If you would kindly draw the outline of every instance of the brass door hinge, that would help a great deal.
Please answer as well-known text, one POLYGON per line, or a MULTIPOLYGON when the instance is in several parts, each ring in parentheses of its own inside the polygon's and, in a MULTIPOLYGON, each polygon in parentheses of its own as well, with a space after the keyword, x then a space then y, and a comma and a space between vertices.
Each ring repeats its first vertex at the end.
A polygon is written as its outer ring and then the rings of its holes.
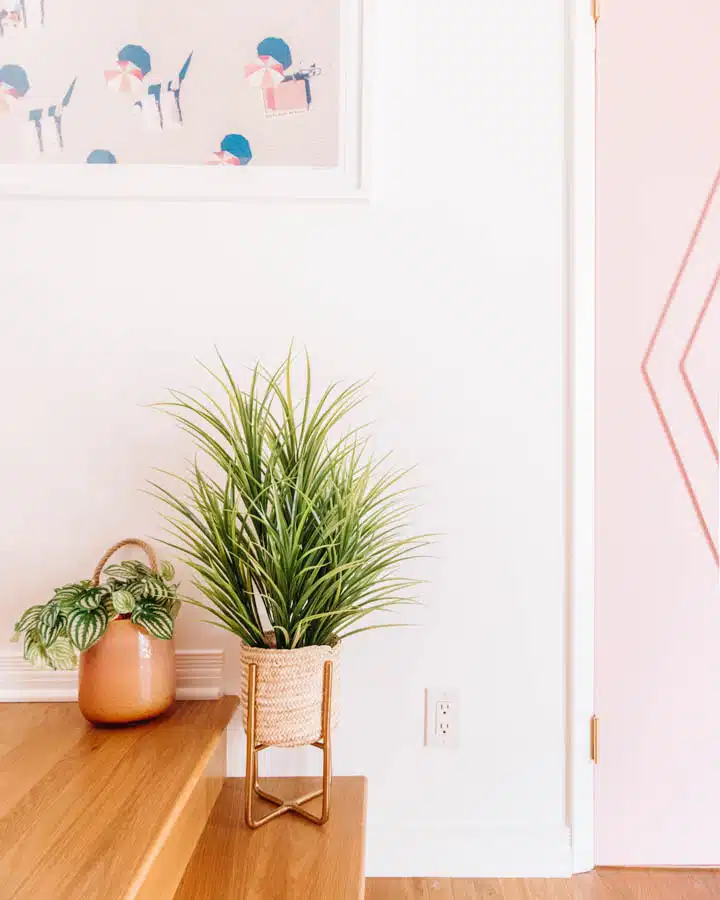
POLYGON ((593 763, 598 764, 598 718, 594 715, 590 721, 590 756, 593 763))
POLYGON ((600 4, 601 0, 591 0, 591 12, 594 22, 597 24, 600 18, 600 4))

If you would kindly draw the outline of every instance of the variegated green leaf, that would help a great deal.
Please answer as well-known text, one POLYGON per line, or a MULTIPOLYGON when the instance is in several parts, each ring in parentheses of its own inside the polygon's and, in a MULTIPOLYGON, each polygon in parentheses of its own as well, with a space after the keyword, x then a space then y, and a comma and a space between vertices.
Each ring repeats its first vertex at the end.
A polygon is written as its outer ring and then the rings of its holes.
POLYGON ((124 568, 122 564, 110 564, 104 570, 104 574, 110 579, 123 583, 133 576, 124 568))
POLYGON ((24 656, 34 667, 42 667, 51 665, 44 646, 37 630, 38 629, 32 629, 26 632, 24 643, 24 656))
POLYGON ((46 650, 47 655, 50 662, 55 669, 64 670, 70 670, 75 668, 77 664, 77 658, 73 647, 69 639, 61 636, 56 639, 46 650))
POLYGON ((159 577, 153 580, 157 587, 156 588, 158 598, 165 599, 173 597, 176 593, 176 589, 174 585, 163 580, 159 577))
POLYGON ((153 573, 150 568, 142 562, 138 560, 128 560, 121 563, 120 565, 127 573, 130 578, 141 578, 153 573))
POLYGON ((65 615, 75 608, 78 599, 92 587, 90 581, 83 581, 73 584, 69 584, 57 589, 53 599, 60 604, 62 611, 65 615))
POLYGON ((173 620, 174 621, 179 613, 182 605, 180 600, 176 599, 173 603, 170 609, 170 614, 173 620))
POLYGON ((143 597, 148 600, 159 601, 167 599, 170 593, 170 587, 160 580, 151 576, 142 580, 143 590, 143 597))
POLYGON ((175 575, 175 569, 173 565, 168 561, 162 561, 160 564, 160 573, 163 579, 168 582, 172 581, 175 575))
POLYGON ((145 603, 136 607, 131 617, 132 621, 143 627, 152 635, 160 639, 169 640, 173 634, 173 620, 169 612, 160 605, 151 603, 145 603))
POLYGON ((82 581, 76 583, 68 584, 56 589, 53 599, 59 601, 74 600, 91 586, 89 581, 82 581))
POLYGON ((57 638, 63 623, 63 618, 61 612, 60 604, 55 601, 51 601, 45 608, 40 615, 38 620, 37 627, 40 638, 47 648, 57 638))
POLYGON ((122 615, 131 613, 135 607, 136 603, 136 599, 130 591, 126 590, 118 590, 112 593, 112 601, 113 607, 116 613, 122 615))
POLYGON ((136 600, 141 600, 144 595, 144 580, 134 580, 126 583, 123 587, 123 589, 128 591, 133 595, 136 600))
POLYGON ((143 584, 147 598, 158 599, 163 598, 166 594, 166 586, 161 582, 152 578, 145 578, 143 584))
POLYGON ((36 626, 40 615, 44 610, 46 608, 42 605, 37 605, 29 608, 25 611, 14 627, 16 633, 24 632, 36 626))
POLYGON ((77 604, 77 597, 67 598, 59 600, 60 607, 64 615, 67 615, 72 609, 76 608, 77 604))
POLYGON ((71 642, 81 652, 88 650, 102 637, 108 625, 109 617, 104 607, 100 605, 98 608, 89 610, 79 608, 70 613, 67 622, 67 632, 71 642))
POLYGON ((76 603, 77 607, 86 610, 94 610, 101 606, 105 592, 100 588, 91 588, 78 597, 76 603))

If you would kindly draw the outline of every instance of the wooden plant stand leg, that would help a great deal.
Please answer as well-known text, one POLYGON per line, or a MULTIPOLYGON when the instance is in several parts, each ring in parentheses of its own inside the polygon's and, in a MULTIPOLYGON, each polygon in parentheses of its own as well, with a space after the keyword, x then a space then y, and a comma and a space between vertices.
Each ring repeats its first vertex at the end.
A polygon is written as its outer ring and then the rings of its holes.
POLYGON ((245 821, 249 828, 255 829, 288 812, 299 815, 318 825, 323 825, 328 821, 330 809, 330 794, 332 781, 331 734, 331 723, 333 664, 330 660, 324 663, 321 739, 311 745, 323 751, 323 772, 321 789, 311 792, 293 800, 284 800, 260 788, 258 777, 258 753, 270 745, 256 743, 256 711, 258 666, 252 662, 248 667, 247 751, 246 758, 245 801, 245 821), (274 804, 279 807, 261 818, 255 818, 254 809, 254 795, 274 804), (314 814, 303 808, 304 804, 318 797, 322 797, 322 807, 319 815, 314 814))

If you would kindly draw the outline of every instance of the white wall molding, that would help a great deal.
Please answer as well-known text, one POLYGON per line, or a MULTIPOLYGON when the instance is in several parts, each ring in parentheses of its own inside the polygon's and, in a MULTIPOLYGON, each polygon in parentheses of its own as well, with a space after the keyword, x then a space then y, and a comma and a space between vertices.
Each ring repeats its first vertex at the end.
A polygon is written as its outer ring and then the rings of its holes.
POLYGON ((470 823, 444 826, 427 823, 395 823, 369 821, 367 831, 367 861, 366 870, 368 877, 456 877, 474 878, 519 877, 568 877, 572 870, 572 854, 569 829, 562 827, 495 827, 470 823))
POLYGON ((215 699, 224 695, 224 651, 214 649, 210 650, 180 650, 176 652, 177 699, 215 699))
POLYGON ((77 699, 78 680, 76 671, 57 671, 35 668, 17 654, 0 654, 0 702, 27 701, 68 701, 77 699))
POLYGON ((567 271, 567 405, 568 409, 566 461, 568 483, 567 498, 568 607, 566 624, 568 643, 566 674, 567 733, 566 814, 572 835, 573 872, 584 872, 594 867, 594 766, 589 757, 589 723, 594 711, 594 641, 595 391, 595 54, 596 32, 589 1, 566 0, 566 207, 567 271))
MULTIPOLYGON (((75 701, 78 694, 78 680, 77 671, 56 671, 34 668, 18 652, 0 654, 0 702, 75 701)), ((216 699, 224 695, 224 650, 178 650, 176 654, 177 698, 181 700, 196 699, 216 699)))

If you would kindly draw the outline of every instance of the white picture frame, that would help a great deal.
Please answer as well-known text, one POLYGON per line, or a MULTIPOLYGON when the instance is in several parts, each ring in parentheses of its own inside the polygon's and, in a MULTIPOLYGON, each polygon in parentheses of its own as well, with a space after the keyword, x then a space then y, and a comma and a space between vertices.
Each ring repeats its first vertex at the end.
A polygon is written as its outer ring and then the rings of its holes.
POLYGON ((227 201, 243 199, 258 200, 318 200, 329 199, 362 200, 369 198, 367 83, 366 55, 368 24, 368 3, 364 0, 342 0, 342 86, 338 121, 340 158, 338 167, 320 168, 293 166, 260 166, 230 167, 130 164, 123 166, 95 166, 62 163, 0 164, 0 199, 18 197, 49 198, 102 198, 227 201))

